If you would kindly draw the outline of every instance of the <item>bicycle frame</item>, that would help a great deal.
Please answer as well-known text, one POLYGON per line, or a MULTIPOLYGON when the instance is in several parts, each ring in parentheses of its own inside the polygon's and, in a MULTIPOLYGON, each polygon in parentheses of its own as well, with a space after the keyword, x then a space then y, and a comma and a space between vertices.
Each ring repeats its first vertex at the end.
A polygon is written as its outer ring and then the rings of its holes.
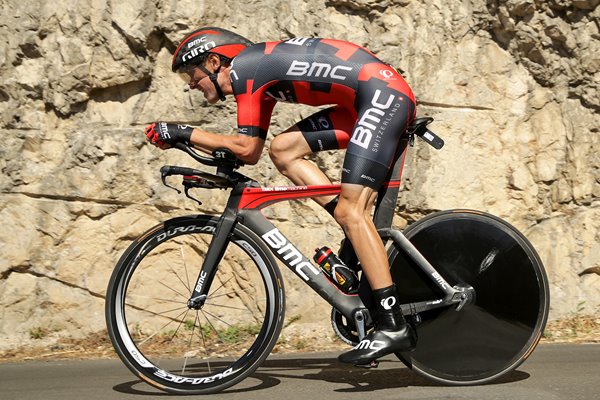
MULTIPOLYGON (((324 299, 349 319, 355 320, 357 311, 367 310, 359 295, 344 293, 325 277, 320 268, 315 266, 261 213, 262 209, 278 202, 339 194, 342 185, 311 186, 251 187, 246 184, 240 184, 232 189, 226 208, 218 224, 198 277, 196 285, 188 304, 189 308, 200 308, 207 296, 218 265, 225 251, 235 224, 241 223, 259 236, 276 257, 324 299)), ((432 279, 445 294, 446 298, 411 304, 402 305, 403 311, 413 313, 458 303, 460 309, 467 300, 466 288, 452 287, 444 279, 401 232, 390 228, 399 190, 401 176, 408 143, 407 139, 401 141, 398 151, 399 156, 385 183, 379 193, 374 215, 374 221, 383 239, 391 239, 413 259, 432 279)), ((364 319, 369 316, 363 314, 364 319)))

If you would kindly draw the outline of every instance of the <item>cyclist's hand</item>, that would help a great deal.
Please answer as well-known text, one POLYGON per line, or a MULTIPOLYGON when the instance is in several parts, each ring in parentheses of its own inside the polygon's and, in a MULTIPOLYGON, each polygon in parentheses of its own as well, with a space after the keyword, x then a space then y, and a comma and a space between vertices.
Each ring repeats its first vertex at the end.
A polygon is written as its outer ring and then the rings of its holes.
POLYGON ((167 149, 178 143, 184 143, 189 144, 193 128, 187 125, 182 125, 173 123, 159 122, 155 122, 146 128, 145 131, 146 136, 149 142, 162 149, 167 149))

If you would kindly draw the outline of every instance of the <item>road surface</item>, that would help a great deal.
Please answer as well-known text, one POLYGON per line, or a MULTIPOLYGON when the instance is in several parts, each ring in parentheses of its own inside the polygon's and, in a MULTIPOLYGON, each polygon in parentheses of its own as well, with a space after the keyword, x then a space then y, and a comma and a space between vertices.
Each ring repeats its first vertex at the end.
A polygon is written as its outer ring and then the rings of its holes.
MULTIPOLYGON (((181 396, 182 399, 267 400, 324 399, 330 400, 373 399, 466 399, 589 400, 600 399, 600 344, 576 345, 568 344, 544 344, 539 346, 532 356, 516 370, 497 383, 475 387, 446 387, 435 384, 417 376, 392 357, 385 358, 378 369, 364 370, 337 363, 337 353, 321 353, 281 355, 272 355, 256 373, 241 383, 220 394, 204 396, 181 396)), ((88 360, 84 361, 39 361, 0 364, 0 400, 127 400, 166 399, 166 395, 139 381, 117 360, 88 360)))

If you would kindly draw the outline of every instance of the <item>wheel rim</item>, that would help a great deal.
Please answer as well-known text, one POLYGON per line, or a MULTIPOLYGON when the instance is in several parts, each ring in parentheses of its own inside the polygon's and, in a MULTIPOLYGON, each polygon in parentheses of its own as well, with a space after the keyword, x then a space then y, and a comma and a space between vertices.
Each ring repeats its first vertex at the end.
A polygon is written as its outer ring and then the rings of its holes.
POLYGON ((176 391, 194 391, 222 385, 228 381, 237 382, 236 376, 252 368, 272 340, 278 306, 275 293, 276 288, 267 266, 254 246, 239 237, 233 238, 220 264, 204 307, 199 310, 189 310, 187 304, 198 271, 212 237, 209 232, 180 234, 163 241, 157 235, 128 259, 136 267, 127 269, 128 274, 121 279, 117 288, 115 321, 123 352, 137 371, 142 371, 152 382, 176 391))
MULTIPOLYGON (((441 381, 452 382, 475 383, 493 379, 517 366, 537 343, 547 316, 546 281, 542 271, 531 266, 539 262, 527 242, 510 228, 489 217, 467 214, 461 216, 454 214, 426 222, 421 226, 409 231, 407 235, 415 245, 447 280, 451 285, 466 284, 473 286, 476 294, 475 302, 458 313, 454 307, 429 311, 421 314, 423 322, 418 328, 419 340, 416 351, 400 355, 413 368, 441 381)), ((392 274, 403 302, 429 300, 443 297, 442 293, 412 262, 399 255, 392 266, 392 274)))

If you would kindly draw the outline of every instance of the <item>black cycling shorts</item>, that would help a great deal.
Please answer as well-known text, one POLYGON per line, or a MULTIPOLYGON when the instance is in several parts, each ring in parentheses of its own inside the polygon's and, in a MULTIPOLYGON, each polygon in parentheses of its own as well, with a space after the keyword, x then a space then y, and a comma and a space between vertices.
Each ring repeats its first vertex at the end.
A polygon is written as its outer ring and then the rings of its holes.
POLYGON ((395 160, 396 152, 401 136, 414 118, 415 106, 411 99, 402 93, 391 88, 383 81, 375 79, 359 83, 354 109, 336 106, 317 112, 296 124, 313 152, 347 148, 343 166, 341 182, 361 185, 378 190, 395 160))

